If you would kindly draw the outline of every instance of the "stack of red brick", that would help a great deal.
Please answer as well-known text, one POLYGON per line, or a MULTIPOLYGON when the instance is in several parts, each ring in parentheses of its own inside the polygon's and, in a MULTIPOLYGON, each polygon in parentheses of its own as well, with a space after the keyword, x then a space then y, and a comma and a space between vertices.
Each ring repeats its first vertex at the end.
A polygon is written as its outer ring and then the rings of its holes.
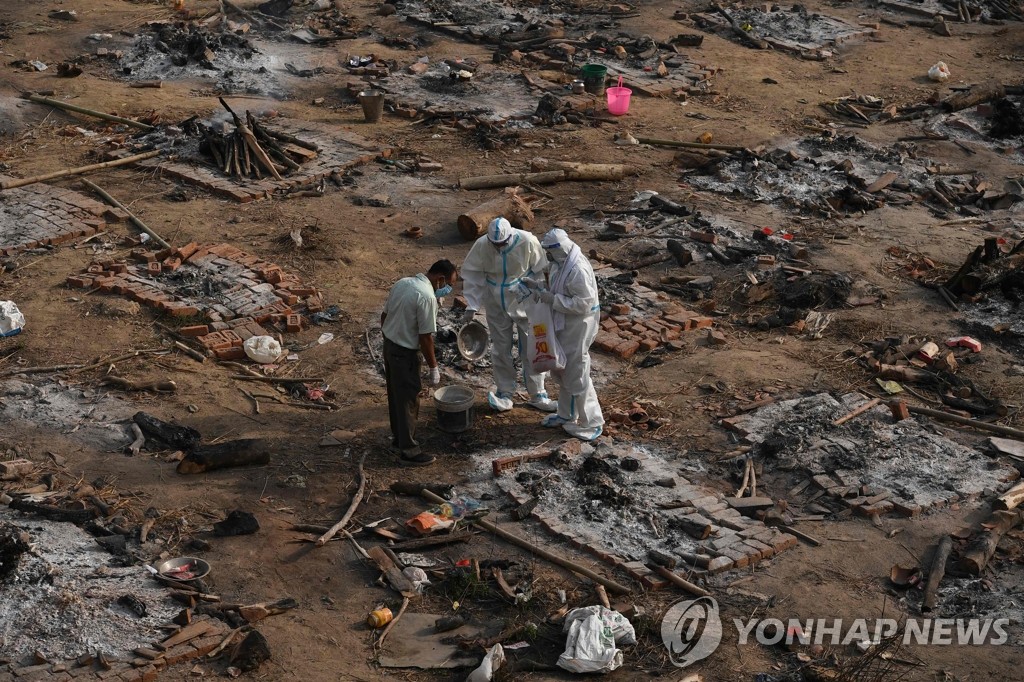
POLYGON ((268 334, 263 324, 276 323, 286 332, 299 332, 305 324, 302 312, 313 313, 323 311, 323 296, 313 287, 302 283, 298 277, 285 272, 278 266, 226 244, 199 245, 192 243, 180 248, 155 251, 136 248, 132 253, 133 263, 123 260, 102 260, 91 263, 82 274, 68 277, 68 286, 121 295, 176 317, 204 317, 208 324, 186 327, 188 335, 195 336, 209 348, 231 357, 240 357, 242 342, 251 336, 268 334), (233 284, 215 295, 205 296, 194 293, 195 285, 182 278, 164 276, 177 270, 186 264, 197 267, 197 276, 215 275, 222 281, 228 278, 233 284))
POLYGON ((679 306, 669 306, 656 315, 642 316, 632 316, 630 305, 616 303, 609 306, 601 315, 601 329, 595 339, 593 347, 601 351, 614 355, 627 360, 639 351, 651 351, 663 345, 668 345, 678 341, 682 333, 693 330, 712 327, 712 319, 679 306))

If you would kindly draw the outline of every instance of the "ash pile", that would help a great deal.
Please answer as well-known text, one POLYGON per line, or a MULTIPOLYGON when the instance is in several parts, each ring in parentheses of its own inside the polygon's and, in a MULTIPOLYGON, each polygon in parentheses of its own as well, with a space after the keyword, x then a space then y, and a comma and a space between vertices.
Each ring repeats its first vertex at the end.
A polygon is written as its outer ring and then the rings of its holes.
POLYGON ((275 86, 275 80, 269 70, 271 59, 248 38, 236 32, 218 32, 208 31, 190 22, 154 22, 146 25, 148 32, 140 35, 120 60, 119 75, 129 81, 161 79, 170 80, 214 80, 218 89, 226 93, 268 94, 268 88, 275 86))
POLYGON ((713 159, 698 168, 687 171, 687 181, 694 187, 716 192, 737 194, 759 202, 779 203, 804 212, 829 216, 877 209, 885 205, 902 206, 923 201, 939 212, 952 211, 975 216, 981 210, 1004 209, 1024 198, 1018 193, 996 191, 985 181, 968 170, 946 168, 919 156, 915 147, 907 142, 878 148, 854 136, 824 135, 816 138, 806 138, 788 146, 761 153, 746 151, 713 159))
POLYGON ((756 49, 774 48, 801 54, 811 54, 823 58, 832 56, 832 51, 825 48, 840 44, 852 38, 870 35, 874 30, 850 24, 840 19, 809 11, 803 6, 797 4, 788 9, 766 5, 764 9, 749 7, 715 8, 715 12, 702 13, 695 15, 697 26, 728 31, 731 37, 737 37, 741 43, 756 49))
POLYGON ((537 6, 513 7, 506 3, 495 0, 440 2, 436 0, 402 0, 395 3, 396 8, 411 22, 429 26, 442 25, 440 29, 477 42, 496 42, 540 37, 540 31, 558 32, 580 20, 569 13, 554 13, 551 6, 537 6))
POLYGON ((181 609, 168 596, 166 589, 151 580, 141 566, 125 566, 123 559, 105 550, 92 535, 72 523, 20 516, 12 507, 34 504, 19 496, 8 506, 0 506, 0 646, 6 659, 14 661, 40 655, 47 660, 66 660, 99 653, 118 658, 163 637, 163 628, 181 609))
POLYGON ((996 98, 991 101, 950 113, 942 114, 931 121, 926 129, 948 138, 959 138, 975 142, 980 142, 1006 155, 1017 162, 1024 162, 1024 154, 1021 150, 1024 146, 1024 94, 1018 90, 1015 94, 1007 91, 1006 96, 996 98))
POLYGON ((133 411, 131 405, 99 391, 63 385, 55 382, 33 384, 16 376, 0 381, 0 422, 9 425, 33 426, 51 433, 65 433, 76 441, 100 451, 119 451, 132 441, 127 423, 133 411))
POLYGON ((723 420, 722 424, 752 446, 752 453, 764 463, 765 469, 776 473, 798 472, 790 481, 796 484, 795 492, 806 496, 795 504, 806 513, 823 513, 844 516, 855 513, 866 516, 894 513, 913 517, 929 507, 946 505, 1004 489, 1020 475, 1012 466, 980 457, 979 452, 953 441, 929 425, 910 418, 896 419, 888 407, 876 406, 838 426, 834 423, 868 401, 858 394, 849 394, 838 399, 824 393, 775 403, 748 414, 723 420))
POLYGON ((753 564, 796 545, 796 539, 752 518, 756 510, 743 499, 729 497, 696 481, 705 465, 680 453, 670 453, 603 438, 596 446, 571 441, 554 448, 542 446, 531 450, 505 450, 476 455, 480 468, 494 475, 469 484, 475 494, 485 494, 495 484, 513 500, 512 519, 522 520, 530 516, 551 532, 610 564, 621 568, 640 581, 651 581, 651 574, 644 562, 676 562, 692 566, 697 576, 753 564), (652 558, 651 551, 662 553, 662 558, 652 558))

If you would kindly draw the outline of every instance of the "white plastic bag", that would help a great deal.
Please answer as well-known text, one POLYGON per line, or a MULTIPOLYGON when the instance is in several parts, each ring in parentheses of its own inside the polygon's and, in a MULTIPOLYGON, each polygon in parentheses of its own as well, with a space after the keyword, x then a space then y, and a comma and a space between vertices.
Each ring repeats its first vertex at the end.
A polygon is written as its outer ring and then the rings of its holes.
POLYGON ((527 304, 527 312, 529 331, 527 343, 527 353, 534 373, 546 372, 563 369, 566 361, 564 354, 555 336, 551 307, 538 301, 527 304))
POLYGON ((243 348, 247 356, 254 361, 262 364, 273 363, 281 356, 282 349, 277 340, 270 336, 255 336, 248 339, 243 343, 243 348))
POLYGON ((494 672, 504 663, 505 659, 504 650, 500 643, 494 645, 488 652, 478 668, 473 671, 467 678, 467 682, 491 682, 494 672))
POLYGON ((25 325, 26 321, 24 316, 19 310, 16 304, 11 301, 0 301, 0 337, 12 336, 19 333, 25 325))
POLYGON ((951 73, 947 65, 943 62, 939 61, 928 70, 928 77, 933 81, 940 82, 944 82, 950 77, 951 73))
POLYGON ((623 662, 623 653, 616 647, 617 643, 632 644, 636 642, 634 629, 627 619, 618 613, 600 606, 594 606, 576 609, 567 614, 563 628, 568 631, 566 649, 556 662, 559 667, 574 673, 604 673, 612 671, 621 666, 623 662))

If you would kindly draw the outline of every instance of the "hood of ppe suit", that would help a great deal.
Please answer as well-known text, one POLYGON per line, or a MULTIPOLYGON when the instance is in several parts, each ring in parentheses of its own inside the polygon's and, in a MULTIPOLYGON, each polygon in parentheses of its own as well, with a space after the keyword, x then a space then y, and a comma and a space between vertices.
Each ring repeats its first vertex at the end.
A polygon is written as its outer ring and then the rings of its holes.
POLYGON ((553 228, 546 233, 541 242, 542 246, 555 262, 560 263, 564 262, 566 258, 573 248, 574 244, 565 231, 559 228, 553 228))
POLYGON ((498 217, 491 221, 487 228, 487 237, 490 242, 495 243, 500 243, 509 239, 513 233, 513 229, 509 221, 502 217, 498 217))

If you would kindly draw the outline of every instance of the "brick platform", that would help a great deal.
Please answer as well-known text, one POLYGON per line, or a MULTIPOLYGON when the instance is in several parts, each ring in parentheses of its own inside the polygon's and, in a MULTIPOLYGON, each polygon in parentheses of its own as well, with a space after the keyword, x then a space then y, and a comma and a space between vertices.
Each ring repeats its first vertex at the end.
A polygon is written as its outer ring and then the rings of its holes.
POLYGON ((68 277, 67 284, 72 287, 90 289, 101 293, 118 294, 176 317, 204 318, 208 324, 194 324, 181 329, 185 335, 195 337, 217 356, 225 359, 238 358, 245 338, 269 333, 261 325, 277 322, 284 331, 297 332, 306 324, 301 312, 314 313, 323 310, 322 296, 318 290, 300 281, 297 276, 284 272, 279 266, 226 244, 199 245, 192 243, 174 250, 152 251, 137 249, 131 253, 134 262, 109 260, 94 261, 82 274, 68 277))
MULTIPOLYGON (((699 516, 710 523, 712 531, 707 539, 696 543, 696 552, 713 558, 707 570, 694 569, 693 574, 714 573, 755 564, 798 544, 796 537, 766 526, 761 522, 744 516, 727 505, 718 494, 698 486, 681 477, 676 477, 678 486, 671 491, 686 506, 658 512, 663 519, 676 515, 699 516)), ((648 569, 643 561, 612 554, 600 537, 573 529, 559 517, 545 513, 543 509, 537 508, 530 514, 548 531, 564 539, 576 548, 587 552, 613 567, 621 569, 649 589, 662 589, 670 584, 661 577, 648 569)), ((532 494, 518 487, 512 478, 496 478, 496 484, 520 505, 532 499, 532 494)), ((685 547, 681 551, 694 552, 694 547, 685 547)))
POLYGON ((193 619, 194 623, 208 623, 208 630, 204 635, 170 648, 163 647, 160 643, 154 642, 155 659, 140 657, 127 660, 106 657, 104 662, 91 655, 65 661, 24 666, 10 665, 0 665, 0 682, 70 682, 74 680, 106 680, 112 682, 151 682, 157 679, 165 668, 202 657, 215 649, 232 630, 225 624, 208 616, 199 616, 193 619))
MULTIPOLYGON (((658 314, 644 314, 634 312, 628 304, 610 304, 602 313, 601 328, 594 340, 593 347, 603 352, 615 355, 623 359, 628 359, 638 352, 648 352, 678 340, 684 332, 711 327, 713 322, 711 318, 676 305, 667 306, 658 314)), ((647 288, 637 285, 642 290, 647 288)))
MULTIPOLYGON (((342 171, 368 162, 379 156, 390 156, 392 149, 380 147, 360 136, 340 130, 334 125, 311 122, 298 122, 281 119, 274 119, 268 123, 275 130, 317 145, 319 150, 315 157, 302 163, 298 170, 278 180, 266 177, 261 180, 249 178, 230 178, 214 167, 207 158, 192 158, 168 159, 159 157, 137 162, 138 166, 158 169, 166 175, 207 190, 213 193, 245 203, 264 198, 275 192, 316 182, 336 171, 342 171)), ((119 158, 132 155, 137 151, 124 149, 109 154, 110 158, 119 158)))
MULTIPOLYGON (((128 217, 121 210, 108 207, 79 192, 41 183, 0 191, 0 255, 9 255, 40 246, 61 244, 77 238, 90 236, 104 229, 109 221, 123 221, 128 217)), ((0 179, 12 179, 1 175, 0 179)))

